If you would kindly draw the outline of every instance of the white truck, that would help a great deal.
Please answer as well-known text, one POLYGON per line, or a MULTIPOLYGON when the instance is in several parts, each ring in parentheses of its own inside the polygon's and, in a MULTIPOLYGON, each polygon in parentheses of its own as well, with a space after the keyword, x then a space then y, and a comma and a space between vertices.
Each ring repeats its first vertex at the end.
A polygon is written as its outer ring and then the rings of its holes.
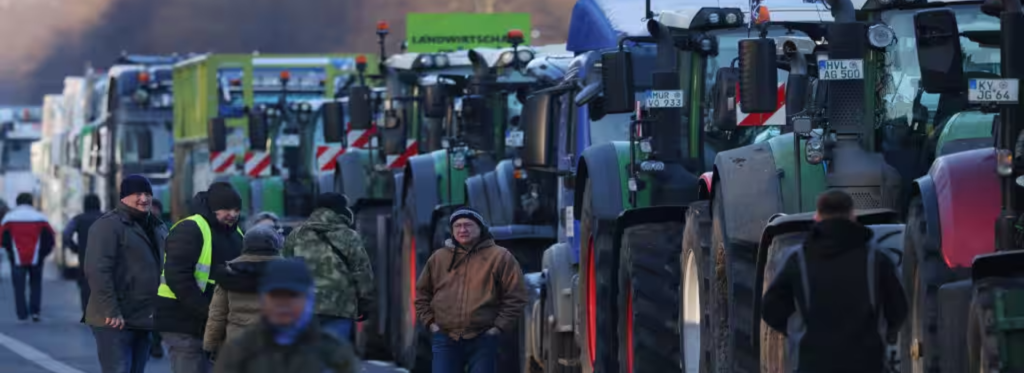
POLYGON ((40 107, 1 107, 0 112, 0 176, 2 180, 0 194, 8 207, 14 206, 16 197, 21 193, 31 193, 35 196, 39 196, 40 188, 39 180, 33 172, 31 144, 41 138, 41 129, 42 111, 40 107))

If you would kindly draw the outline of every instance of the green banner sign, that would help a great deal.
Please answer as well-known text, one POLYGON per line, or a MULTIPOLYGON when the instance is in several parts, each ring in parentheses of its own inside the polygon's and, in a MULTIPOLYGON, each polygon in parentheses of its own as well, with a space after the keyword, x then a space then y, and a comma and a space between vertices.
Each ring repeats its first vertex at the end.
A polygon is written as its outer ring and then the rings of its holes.
POLYGON ((524 45, 529 45, 530 41, 531 24, 529 13, 407 13, 407 32, 408 52, 428 53, 480 47, 497 48, 511 47, 507 40, 508 31, 514 29, 522 30, 524 37, 524 45))

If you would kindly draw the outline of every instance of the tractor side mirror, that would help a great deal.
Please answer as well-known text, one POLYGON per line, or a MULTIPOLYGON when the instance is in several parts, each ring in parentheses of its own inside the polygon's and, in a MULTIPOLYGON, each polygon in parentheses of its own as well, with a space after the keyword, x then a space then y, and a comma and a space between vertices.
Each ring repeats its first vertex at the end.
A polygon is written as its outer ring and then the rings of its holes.
POLYGON ((736 85, 739 79, 740 69, 731 67, 722 67, 716 73, 713 101, 714 114, 713 115, 713 124, 715 128, 725 131, 735 130, 737 125, 736 118, 736 85))
POLYGON ((210 152, 222 152, 226 150, 227 146, 226 142, 227 130, 224 118, 219 117, 210 119, 208 126, 208 147, 210 152))
POLYGON ((914 15, 914 24, 918 58, 921 74, 920 86, 927 93, 951 93, 960 92, 965 89, 962 61, 963 59, 958 28, 954 12, 948 9, 922 10, 914 15))
POLYGON ((603 107, 605 113, 627 113, 633 111, 635 103, 635 95, 631 53, 623 50, 615 52, 602 54, 601 67, 603 86, 603 94, 604 98, 603 107))
POLYGON ((268 134, 268 127, 263 112, 259 111, 250 111, 248 114, 248 129, 249 149, 255 151, 265 151, 267 146, 268 134))
POLYGON ((439 84, 422 86, 423 94, 423 99, 424 115, 428 118, 442 118, 445 116, 447 111, 445 86, 439 84))
POLYGON ((776 109, 777 101, 778 75, 776 57, 776 44, 774 39, 747 39, 739 41, 739 86, 740 108, 743 112, 752 114, 757 113, 773 113, 776 109))
POLYGON ((326 143, 341 143, 345 137, 344 119, 344 107, 341 103, 335 102, 324 102, 321 107, 321 112, 323 121, 322 126, 323 136, 326 143))
POLYGON ((525 135, 521 157, 523 166, 544 169, 557 169, 557 162, 555 158, 557 153, 555 139, 557 135, 551 117, 552 102, 555 98, 549 93, 542 93, 529 96, 522 110, 520 118, 521 129, 525 135))
POLYGON ((405 137, 406 135, 404 114, 405 110, 388 109, 385 113, 384 126, 378 128, 383 146, 383 152, 388 155, 396 155, 404 153, 406 148, 406 144, 405 137))
POLYGON ((356 130, 365 130, 370 128, 372 124, 372 116, 373 108, 370 95, 371 91, 369 87, 363 86, 354 86, 349 88, 349 118, 351 125, 351 129, 356 130))

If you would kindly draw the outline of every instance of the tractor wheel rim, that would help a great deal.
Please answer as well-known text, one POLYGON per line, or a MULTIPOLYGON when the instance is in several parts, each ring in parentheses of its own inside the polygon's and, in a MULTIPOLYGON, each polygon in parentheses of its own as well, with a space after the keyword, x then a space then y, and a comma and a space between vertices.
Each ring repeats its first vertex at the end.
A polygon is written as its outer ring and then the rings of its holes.
POLYGON ((595 362, 596 348, 596 309, 597 305, 596 294, 596 284, 594 250, 594 241, 591 235, 588 243, 587 280, 587 310, 586 310, 588 349, 590 360, 592 364, 595 362))
POLYGON ((683 302, 681 309, 683 322, 681 326, 683 338, 684 368, 684 373, 698 373, 700 366, 700 356, 701 324, 699 282, 694 252, 690 252, 685 259, 685 273, 682 298, 683 302))

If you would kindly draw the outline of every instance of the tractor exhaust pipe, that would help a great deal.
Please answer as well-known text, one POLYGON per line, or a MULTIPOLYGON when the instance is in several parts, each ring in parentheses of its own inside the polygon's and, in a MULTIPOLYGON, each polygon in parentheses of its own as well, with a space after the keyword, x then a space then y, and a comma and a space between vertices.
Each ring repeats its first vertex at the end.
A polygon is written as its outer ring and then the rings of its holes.
POLYGON ((855 11, 851 0, 824 0, 830 8, 835 23, 839 23, 856 22, 855 11))

